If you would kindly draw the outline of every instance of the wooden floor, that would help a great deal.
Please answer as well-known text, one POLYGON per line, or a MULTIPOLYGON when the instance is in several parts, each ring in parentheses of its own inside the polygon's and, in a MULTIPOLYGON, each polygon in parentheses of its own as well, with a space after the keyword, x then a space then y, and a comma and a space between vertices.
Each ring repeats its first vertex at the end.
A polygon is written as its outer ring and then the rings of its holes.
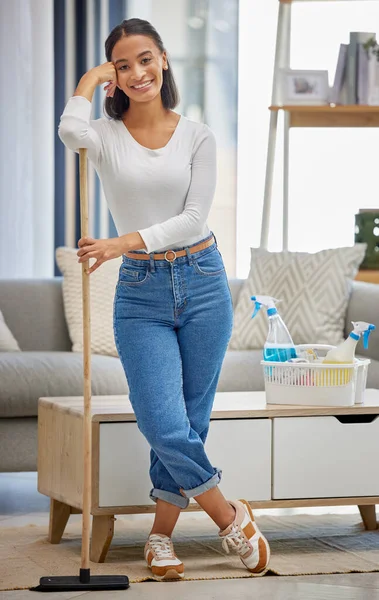
MULTIPOLYGON (((135 600, 139 599, 170 600, 249 600, 256 597, 260 600, 332 600, 379 600, 379 573, 288 577, 278 577, 274 576, 252 579, 160 583, 156 582, 149 582, 134 584, 126 591, 110 592, 86 592, 91 595, 91 600, 102 599, 111 600, 116 599, 135 600)), ((0 538, 2 526, 17 526, 35 522, 48 515, 49 499, 39 494, 36 489, 36 473, 22 473, 20 474, 0 474, 0 538)), ((15 600, 40 597, 45 600, 66 599, 86 595, 80 592, 66 593, 40 593, 24 591, 0 592, 0 600, 15 600)), ((276 510, 275 514, 317 513, 330 512, 327 508, 288 509, 276 510)), ((333 507, 335 513, 348 512, 358 512, 357 507, 333 507)), ((257 516, 264 511, 256 511, 257 516)))

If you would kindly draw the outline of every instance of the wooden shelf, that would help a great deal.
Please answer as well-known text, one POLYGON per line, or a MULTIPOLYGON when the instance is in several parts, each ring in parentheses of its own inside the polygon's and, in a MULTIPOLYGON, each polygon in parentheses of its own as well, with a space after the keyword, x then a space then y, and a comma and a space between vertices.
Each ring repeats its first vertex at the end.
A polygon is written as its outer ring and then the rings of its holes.
POLYGON ((284 105, 282 106, 271 106, 268 108, 272 111, 284 110, 290 113, 290 127, 379 127, 379 106, 353 105, 323 105, 319 106, 307 105, 284 105))
POLYGON ((379 270, 371 270, 363 269, 358 272, 358 273, 355 279, 358 281, 361 281, 370 283, 379 284, 379 270))
MULTIPOLYGON (((279 3, 284 4, 291 4, 295 2, 303 2, 308 1, 306 2, 313 1, 311 2, 318 1, 329 2, 332 0, 279 0, 279 3)), ((340 1, 342 0, 338 0, 336 1, 340 1)))

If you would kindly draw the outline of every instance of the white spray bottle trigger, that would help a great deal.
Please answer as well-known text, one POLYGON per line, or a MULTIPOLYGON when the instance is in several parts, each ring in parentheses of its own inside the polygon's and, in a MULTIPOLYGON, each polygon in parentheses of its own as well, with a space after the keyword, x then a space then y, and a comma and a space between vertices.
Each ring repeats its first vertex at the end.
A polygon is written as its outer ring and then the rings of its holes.
POLYGON ((376 329, 375 325, 365 322, 360 321, 356 322, 351 321, 353 327, 353 331, 352 333, 359 337, 363 334, 363 346, 366 350, 368 348, 368 344, 369 338, 370 333, 376 329))
POLYGON ((280 303, 282 300, 274 298, 270 296, 261 295, 257 295, 255 296, 251 296, 251 301, 252 299, 255 303, 254 314, 253 312, 252 318, 254 318, 262 306, 264 306, 267 308, 275 308, 277 303, 280 303))

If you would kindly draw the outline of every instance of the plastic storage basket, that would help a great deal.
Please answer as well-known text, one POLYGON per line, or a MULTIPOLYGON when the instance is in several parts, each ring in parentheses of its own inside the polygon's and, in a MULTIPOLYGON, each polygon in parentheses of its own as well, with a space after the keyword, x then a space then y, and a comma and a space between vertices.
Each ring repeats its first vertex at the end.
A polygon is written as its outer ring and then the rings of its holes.
MULTIPOLYGON (((336 364, 328 365, 320 362, 300 363, 261 361, 264 373, 266 400, 267 404, 289 404, 327 406, 349 406, 362 403, 366 386, 369 359, 360 360, 356 358, 354 364, 336 364)), ((320 357, 334 346, 309 344, 296 346, 296 350, 316 349, 320 357)))

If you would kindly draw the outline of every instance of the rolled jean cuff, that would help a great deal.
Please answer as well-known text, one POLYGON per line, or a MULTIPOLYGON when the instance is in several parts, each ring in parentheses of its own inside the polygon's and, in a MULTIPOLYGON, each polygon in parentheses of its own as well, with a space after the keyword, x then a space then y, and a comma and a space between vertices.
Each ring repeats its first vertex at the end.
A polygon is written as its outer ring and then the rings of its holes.
POLYGON ((174 493, 154 488, 150 492, 149 497, 155 502, 157 502, 157 499, 161 499, 167 502, 183 509, 187 508, 189 503, 189 499, 185 498, 180 495, 174 493))
POLYGON ((195 488, 189 490, 185 490, 182 488, 180 488, 180 493, 184 496, 188 498, 192 498, 201 494, 217 486, 221 480, 222 473, 222 469, 215 468, 215 474, 208 480, 204 483, 200 485, 195 488))

